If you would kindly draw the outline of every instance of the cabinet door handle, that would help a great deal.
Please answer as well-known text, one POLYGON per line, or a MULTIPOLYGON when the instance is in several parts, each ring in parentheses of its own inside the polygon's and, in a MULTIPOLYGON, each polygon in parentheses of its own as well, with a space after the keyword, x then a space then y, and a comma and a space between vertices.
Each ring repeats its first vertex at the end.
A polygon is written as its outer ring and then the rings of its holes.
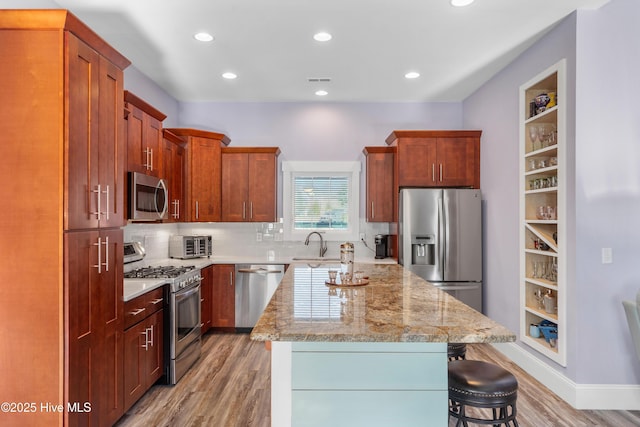
POLYGON ((197 201, 195 202, 196 212, 196 219, 200 218, 199 217, 199 202, 197 201))
POLYGON ((371 202, 371 218, 373 219, 375 218, 374 203, 375 202, 371 202))
POLYGON ((153 149, 149 149, 150 153, 150 159, 149 170, 152 171, 153 171, 153 149))
POLYGON ((105 241, 102 243, 105 247, 105 261, 103 264, 105 267, 105 271, 109 272, 109 237, 107 237, 109 236, 105 237, 105 241))
POLYGON ((435 164, 432 164, 432 181, 434 182, 436 181, 435 176, 435 164))
POLYGON ((253 204, 251 200, 250 203, 250 219, 253 219, 253 204))
POLYGON ((149 147, 145 147, 144 151, 145 157, 145 162, 143 165, 145 169, 146 170, 150 170, 150 151, 149 147))
POLYGON ((97 246, 98 251, 97 256, 97 264, 92 266, 98 269, 98 274, 101 274, 102 270, 102 259, 101 252, 102 240, 99 236, 97 242, 98 243, 94 243, 93 246, 97 246))
POLYGON ((233 286, 233 272, 231 272, 229 273, 230 279, 230 286, 233 286))
POLYGON ((243 220, 246 219, 246 202, 243 201, 242 214, 242 218, 243 220))
POLYGON ((106 190, 102 192, 106 195, 106 209, 104 213, 105 216, 107 221, 109 220, 109 185, 106 185, 106 190))
POLYGON ((96 219, 99 221, 100 220, 101 212, 101 186, 102 185, 98 184, 95 190, 90 190, 97 195, 97 208, 95 212, 91 212, 91 215, 96 215, 96 219))
POLYGON ((442 182, 443 178, 443 164, 440 164, 439 170, 439 174, 440 182, 442 182))
POLYGON ((150 346, 153 347, 154 347, 154 325, 152 324, 149 329, 150 329, 150 334, 149 332, 150 338, 150 346))
POLYGON ((140 333, 140 334, 145 336, 145 341, 143 345, 141 347, 145 349, 146 350, 148 350, 148 337, 147 332, 148 334, 148 328, 144 330, 146 331, 140 333))

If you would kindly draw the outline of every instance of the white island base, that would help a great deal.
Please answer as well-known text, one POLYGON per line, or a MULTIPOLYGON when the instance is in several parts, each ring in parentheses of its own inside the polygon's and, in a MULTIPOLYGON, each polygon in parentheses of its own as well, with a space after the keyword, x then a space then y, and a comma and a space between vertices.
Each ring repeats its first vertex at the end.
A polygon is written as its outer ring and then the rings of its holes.
POLYGON ((298 342, 272 341, 271 346, 271 426, 276 427, 353 427, 424 426, 435 427, 448 426, 447 343, 412 342, 298 342))

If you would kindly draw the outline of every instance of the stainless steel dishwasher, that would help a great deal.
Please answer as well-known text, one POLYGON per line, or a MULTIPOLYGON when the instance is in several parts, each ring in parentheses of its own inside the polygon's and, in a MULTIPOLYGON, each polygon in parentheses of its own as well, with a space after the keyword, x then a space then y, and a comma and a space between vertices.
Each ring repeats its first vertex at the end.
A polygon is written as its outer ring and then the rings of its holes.
POLYGON ((241 332, 249 331, 254 327, 284 275, 284 265, 262 264, 237 264, 235 272, 236 283, 235 300, 235 323, 236 331, 241 332))

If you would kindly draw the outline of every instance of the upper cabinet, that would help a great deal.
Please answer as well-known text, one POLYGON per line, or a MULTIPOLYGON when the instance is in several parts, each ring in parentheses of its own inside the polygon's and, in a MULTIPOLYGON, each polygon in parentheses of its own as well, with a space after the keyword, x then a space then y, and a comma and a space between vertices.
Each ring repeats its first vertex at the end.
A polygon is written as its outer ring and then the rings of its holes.
POLYGON ((122 93, 123 89, 123 72, 121 67, 103 56, 87 44, 71 33, 66 33, 68 73, 69 84, 73 84, 74 90, 68 90, 68 115, 74 119, 68 120, 68 141, 66 154, 67 174, 67 211, 65 226, 66 230, 104 227, 117 227, 125 224, 124 199, 125 174, 123 165, 125 157, 123 109, 122 93))
POLYGON ((276 147, 246 147, 222 148, 222 222, 276 222, 277 160, 280 150, 276 147))
POLYGON ((568 298, 567 275, 567 226, 566 115, 566 61, 562 60, 536 76, 520 87, 519 110, 520 155, 519 159, 520 185, 520 338, 522 342, 563 366, 566 366, 566 350, 569 337, 566 306, 568 298))
POLYGON ((163 178, 167 181, 169 205, 169 221, 179 222, 184 221, 184 214, 185 210, 184 201, 184 175, 185 155, 184 142, 176 135, 163 128, 163 178))
POLYGON ((220 221, 221 215, 221 147, 229 144, 230 140, 226 135, 207 131, 183 128, 171 128, 167 130, 180 137, 185 143, 186 156, 185 181, 185 216, 183 220, 197 222, 203 221, 210 222, 220 221))
POLYGON ((167 117, 165 115, 129 91, 124 92, 125 107, 128 113, 127 118, 127 171, 138 172, 159 177, 161 176, 162 154, 162 121, 167 117))
POLYGON ((366 157, 366 201, 367 221, 372 222, 394 222, 394 205, 393 201, 394 187, 394 175, 395 147, 384 147, 374 146, 372 147, 365 147, 363 151, 366 157))
POLYGON ((481 131, 440 131, 418 130, 395 130, 386 140, 387 144, 397 147, 395 166, 395 171, 398 187, 461 187, 480 188, 480 141, 481 131))

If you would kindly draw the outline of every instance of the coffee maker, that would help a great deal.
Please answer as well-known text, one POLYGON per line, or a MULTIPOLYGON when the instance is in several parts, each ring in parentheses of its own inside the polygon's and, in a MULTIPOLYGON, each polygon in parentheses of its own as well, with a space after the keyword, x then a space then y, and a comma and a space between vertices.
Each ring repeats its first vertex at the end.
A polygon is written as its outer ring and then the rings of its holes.
POLYGON ((380 259, 387 258, 390 254, 389 239, 389 235, 379 234, 375 236, 375 259, 380 259))

